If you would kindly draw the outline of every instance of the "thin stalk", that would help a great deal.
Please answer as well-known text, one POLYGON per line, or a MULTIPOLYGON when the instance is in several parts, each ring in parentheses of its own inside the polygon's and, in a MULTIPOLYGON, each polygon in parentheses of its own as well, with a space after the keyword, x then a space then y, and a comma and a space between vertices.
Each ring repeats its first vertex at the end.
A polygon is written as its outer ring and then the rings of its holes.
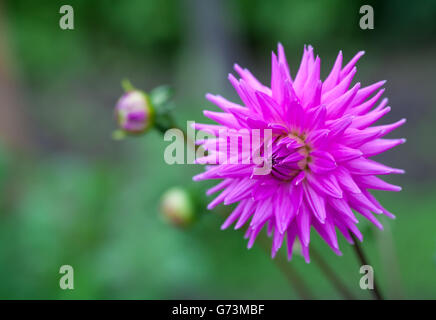
MULTIPOLYGON (((275 264, 281 272, 286 278, 292 289, 295 290, 300 298, 306 300, 310 300, 314 299, 313 295, 306 284, 303 279, 292 265, 288 263, 288 261, 282 255, 278 253, 276 257, 272 259, 275 264)), ((269 258, 270 255, 270 248, 265 239, 264 236, 259 236, 258 241, 266 253, 269 258)))
MULTIPOLYGON (((351 234, 353 238, 354 243, 353 247, 356 254, 362 266, 363 265, 370 265, 363 251, 360 246, 359 241, 353 234, 351 234)), ((383 300, 383 298, 379 290, 379 288, 376 282, 374 277, 373 281, 373 285, 374 287, 372 291, 371 289, 371 292, 376 300, 383 300)))
POLYGON ((355 298, 354 296, 348 289, 339 277, 335 273, 333 270, 324 259, 317 251, 312 245, 311 250, 311 256, 319 267, 325 276, 340 293, 345 299, 350 300, 354 300, 355 298))

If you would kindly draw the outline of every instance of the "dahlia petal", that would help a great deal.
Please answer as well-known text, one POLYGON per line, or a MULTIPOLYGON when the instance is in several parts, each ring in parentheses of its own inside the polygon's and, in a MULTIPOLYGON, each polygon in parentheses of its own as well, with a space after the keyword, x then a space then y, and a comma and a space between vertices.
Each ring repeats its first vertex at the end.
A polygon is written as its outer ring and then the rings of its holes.
POLYGON ((339 53, 333 66, 331 71, 327 77, 323 84, 323 92, 327 92, 330 90, 339 83, 341 69, 343 56, 342 55, 342 51, 339 51, 339 53))
POLYGON ((346 226, 354 235, 359 241, 363 241, 363 236, 359 229, 357 228, 355 224, 356 222, 351 221, 353 220, 346 219, 342 219, 342 221, 346 226))
POLYGON ((345 77, 340 81, 340 83, 331 90, 323 95, 321 99, 321 103, 326 104, 327 104, 333 101, 345 93, 348 89, 357 70, 356 68, 352 68, 354 69, 345 77))
POLYGON ((355 216, 347 202, 343 199, 333 198, 329 198, 328 201, 329 201, 329 205, 338 212, 342 214, 351 219, 352 222, 357 223, 358 221, 355 216))
POLYGON ((302 89, 307 79, 308 75, 308 66, 310 58, 310 53, 308 52, 312 51, 313 53, 313 49, 310 45, 306 51, 306 47, 305 46, 304 51, 299 70, 298 71, 296 75, 295 79, 293 83, 293 86, 296 92, 299 94, 302 92, 302 89))
POLYGON ((399 186, 393 185, 387 182, 386 182, 379 178, 374 176, 369 175, 367 176, 356 176, 356 180, 359 185, 363 188, 367 189, 371 189, 389 191, 397 191, 395 192, 401 191, 402 188, 399 186))
POLYGON ((270 97, 264 93, 257 91, 256 94, 257 100, 259 104, 264 117, 270 121, 280 121, 281 117, 279 113, 280 106, 270 97))
POLYGON ((281 164, 284 164, 295 163, 303 159, 304 157, 301 153, 297 152, 292 152, 294 153, 291 153, 281 160, 280 161, 281 164))
POLYGON ((307 63, 308 77, 310 73, 309 72, 312 68, 315 61, 314 56, 314 50, 312 46, 310 45, 308 45, 307 55, 308 57, 308 65, 307 63))
POLYGON ((350 61, 342 70, 340 74, 340 78, 342 79, 348 75, 355 66, 355 65, 357 62, 365 53, 364 51, 361 51, 357 53, 350 61))
MULTIPOLYGON (((315 61, 312 67, 308 71, 308 78, 305 85, 303 94, 301 98, 303 105, 308 107, 312 102, 314 106, 318 105, 313 101, 316 94, 317 88, 321 93, 322 83, 319 79, 320 77, 320 60, 318 56, 317 56, 315 61)), ((319 100, 318 103, 319 105, 319 100)))
POLYGON ((245 200, 245 204, 237 222, 234 228, 237 229, 241 228, 248 220, 252 215, 253 215, 256 203, 256 202, 250 199, 246 199, 248 200, 245 200))
POLYGON ((379 111, 374 111, 362 116, 355 117, 353 120, 352 127, 359 129, 364 129, 376 122, 378 120, 389 112, 390 112, 391 108, 387 107, 379 111))
POLYGON ((306 139, 308 145, 309 145, 313 148, 318 148, 319 146, 323 146, 327 141, 327 139, 329 134, 329 130, 325 129, 321 129, 319 130, 314 130, 309 133, 306 139))
MULTIPOLYGON (((357 115, 361 115, 366 113, 370 111, 371 109, 383 94, 385 90, 386 89, 380 89, 374 96, 362 104, 355 105, 347 110, 352 114, 357 115)), ((383 104, 387 104, 388 100, 387 98, 386 98, 382 100, 381 105, 383 104)))
POLYGON ((304 180, 305 176, 305 172, 303 171, 302 171, 294 178, 293 183, 296 187, 297 186, 304 180))
POLYGON ((398 128, 404 124, 405 122, 406 124, 406 119, 403 119, 391 124, 372 127, 371 128, 371 129, 376 130, 381 130, 382 132, 383 133, 379 136, 382 137, 386 135, 392 131, 398 128))
POLYGON ((227 195, 224 200, 224 205, 228 205, 241 200, 245 198, 251 194, 251 187, 256 183, 254 180, 250 180, 242 179, 238 182, 236 182, 234 187, 232 190, 231 194, 227 195))
MULTIPOLYGON (((377 105, 378 106, 374 108, 373 111, 379 111, 385 107, 386 107, 387 104, 389 100, 387 98, 383 98, 381 102, 377 105)), ((368 111, 369 113, 369 110, 368 111)))
POLYGON ((207 208, 210 210, 211 210, 224 201, 225 197, 232 191, 233 187, 234 186, 231 186, 220 193, 213 201, 208 204, 207 208))
POLYGON ((310 213, 306 207, 307 206, 303 203, 301 206, 296 218, 298 227, 298 234, 303 246, 308 246, 310 241, 310 213))
POLYGON ((304 124, 305 114, 304 115, 305 112, 303 108, 300 103, 293 103, 292 105, 292 109, 293 111, 289 119, 290 127, 295 130, 300 131, 302 128, 304 124))
POLYGON ((351 160, 359 157, 363 155, 362 151, 358 149, 354 149, 341 144, 335 144, 333 145, 331 153, 337 162, 342 162, 351 160))
POLYGON ((263 225, 260 226, 253 230, 252 231, 249 237, 249 240, 247 246, 248 249, 251 249, 259 233, 262 229, 263 225))
POLYGON ((375 225, 375 226, 381 230, 383 230, 384 229, 382 224, 378 221, 370 211, 370 210, 361 207, 359 208, 353 208, 357 211, 369 221, 375 225))
POLYGON ((330 130, 329 135, 329 139, 332 140, 343 134, 343 133, 352 123, 352 117, 350 116, 344 116, 344 117, 331 121, 330 120, 328 125, 330 130))
POLYGON ((223 113, 215 112, 207 110, 204 110, 203 112, 205 116, 225 126, 232 128, 236 128, 240 127, 236 119, 233 115, 227 113, 223 113))
POLYGON ((327 104, 327 118, 331 119, 335 119, 342 116, 347 110, 349 107, 351 101, 353 100, 357 93, 360 88, 360 83, 356 83, 353 87, 343 94, 327 104))
POLYGON ((308 181, 312 187, 321 193, 332 197, 338 198, 342 198, 343 194, 341 189, 334 175, 329 174, 316 176, 311 174, 306 175, 308 181))
POLYGON ((360 189, 347 169, 343 168, 344 167, 339 167, 335 172, 338 179, 340 185, 347 191, 351 193, 361 193, 360 189))
POLYGON ((385 211, 384 209, 383 214, 391 219, 396 219, 396 216, 390 212, 386 210, 385 211))
POLYGON ((260 114, 259 113, 257 104, 254 100, 253 95, 246 85, 244 80, 239 81, 231 74, 229 74, 228 78, 234 88, 238 94, 238 95, 246 107, 252 112, 256 115, 260 114))
POLYGON ((301 247, 301 253, 303 256, 306 263, 310 263, 310 257, 309 250, 309 246, 306 246, 302 244, 301 247))
POLYGON ((310 155, 312 160, 308 165, 311 170, 315 173, 320 173, 320 174, 328 172, 335 169, 337 166, 336 162, 333 156, 329 153, 325 151, 319 151, 315 150, 310 153, 310 155))
POLYGON ((349 161, 344 164, 347 169, 353 174, 360 175, 382 175, 396 173, 404 173, 404 171, 399 169, 392 168, 379 163, 372 160, 361 157, 349 161))
POLYGON ((218 136, 220 130, 226 130, 226 127, 220 125, 204 124, 198 123, 194 123, 190 126, 194 129, 200 131, 202 131, 213 134, 213 135, 218 136))
POLYGON ((406 139, 376 139, 374 140, 366 143, 359 148, 362 153, 367 157, 373 156, 379 154, 388 150, 398 145, 402 144, 406 142, 406 139))
POLYGON ((325 202, 323 198, 312 188, 306 183, 303 186, 305 197, 310 208, 315 216, 321 223, 325 222, 326 215, 325 202))
POLYGON ((271 183, 258 183, 257 185, 253 187, 252 192, 252 198, 257 201, 259 201, 271 196, 276 192, 275 188, 275 184, 271 183))
MULTIPOLYGON (((255 93, 256 91, 249 86, 245 81, 245 80, 241 79, 239 82, 239 86, 244 97, 244 101, 247 101, 249 107, 251 107, 252 111, 256 114, 260 116, 262 116, 262 111, 256 98, 255 93)), ((260 92, 262 91, 257 91, 260 92)))
POLYGON ((317 84, 313 93, 308 99, 309 103, 308 101, 307 107, 309 108, 312 108, 320 105, 321 104, 322 86, 322 81, 320 80, 318 80, 317 84))
POLYGON ((334 174, 328 174, 318 177, 317 179, 320 183, 319 185, 325 193, 327 191, 329 195, 330 195, 335 198, 342 198, 343 196, 343 192, 334 174))
POLYGON ((238 219, 242 212, 242 210, 244 207, 243 203, 241 201, 241 205, 240 203, 227 218, 221 227, 221 230, 225 230, 226 229, 238 219))
POLYGON ((304 144, 288 136, 278 140, 277 145, 277 146, 286 145, 287 149, 290 150, 295 150, 304 146, 304 144))
POLYGON ((324 240, 331 248, 337 255, 342 255, 341 250, 340 252, 336 233, 335 228, 331 220, 327 218, 324 224, 322 224, 315 222, 314 225, 315 228, 324 240))
POLYGON ((364 191, 364 194, 368 200, 370 200, 375 206, 381 210, 383 214, 384 214, 390 218, 395 219, 395 215, 394 215, 385 209, 377 200, 370 192, 366 191, 364 191))
POLYGON ((255 77, 253 75, 249 70, 241 68, 238 64, 234 64, 234 68, 237 73, 238 73, 240 77, 246 81, 248 85, 255 89, 255 90, 265 92, 263 93, 270 94, 271 90, 267 87, 265 86, 255 77))
POLYGON ((280 233, 284 233, 288 227, 289 224, 296 215, 301 205, 303 192, 301 187, 290 184, 287 188, 283 187, 278 195, 279 199, 278 204, 275 215, 276 219, 276 224, 280 233))
POLYGON ((386 82, 387 81, 383 80, 363 88, 359 90, 358 91, 355 97, 350 104, 352 107, 358 105, 359 105, 364 101, 372 94, 386 83, 386 82))
POLYGON ((340 142, 345 145, 352 148, 357 148, 369 141, 381 137, 384 133, 384 129, 382 128, 371 127, 366 129, 361 130, 353 128, 347 128, 341 137, 340 142))
POLYGON ((242 106, 238 104, 231 102, 219 95, 214 95, 210 93, 206 94, 206 99, 222 109, 224 111, 229 113, 229 109, 235 109, 240 110, 246 112, 248 112, 248 108, 242 106))
POLYGON ((250 223, 250 227, 252 228, 256 228, 260 225, 264 223, 272 214, 271 200, 266 198, 263 202, 257 205, 255 212, 252 219, 250 223))
POLYGON ((277 57, 274 52, 272 52, 271 73, 271 82, 272 98, 276 100, 276 101, 280 101, 283 99, 282 82, 285 80, 281 78, 281 75, 278 60, 277 62, 277 57))
POLYGON ((347 227, 343 224, 341 220, 336 218, 333 218, 335 224, 341 233, 345 238, 349 244, 354 244, 353 238, 351 236, 347 227))
POLYGON ((252 169, 251 165, 218 165, 208 169, 208 170, 193 177, 193 180, 196 181, 212 179, 233 178, 237 178, 249 175, 252 173, 252 169))
POLYGON ((211 195, 225 188, 230 184, 232 183, 232 179, 225 179, 213 187, 209 189, 206 191, 206 195, 211 195))
POLYGON ((245 118, 245 120, 248 127, 254 129, 266 129, 268 128, 268 124, 267 122, 263 120, 257 119, 250 117, 245 118))
POLYGON ((287 233, 287 256, 289 261, 292 260, 293 250, 295 239, 297 235, 297 229, 294 224, 292 227, 288 228, 287 233))
POLYGON ((274 233, 272 248, 271 255, 274 259, 279 249, 281 248, 285 234, 277 231, 277 228, 274 233))
POLYGON ((357 210, 361 210, 361 208, 363 208, 371 211, 377 214, 381 214, 382 210, 376 206, 362 193, 349 193, 348 196, 349 203, 357 210))
POLYGON ((312 108, 311 110, 307 112, 308 116, 305 123, 304 128, 305 129, 309 131, 316 129, 324 124, 325 117, 326 113, 326 108, 324 105, 320 105, 320 106, 312 108))
POLYGON ((286 79, 290 81, 292 84, 292 79, 290 75, 290 69, 286 58, 284 49, 281 43, 278 43, 278 63, 284 66, 284 70, 286 75, 286 79))

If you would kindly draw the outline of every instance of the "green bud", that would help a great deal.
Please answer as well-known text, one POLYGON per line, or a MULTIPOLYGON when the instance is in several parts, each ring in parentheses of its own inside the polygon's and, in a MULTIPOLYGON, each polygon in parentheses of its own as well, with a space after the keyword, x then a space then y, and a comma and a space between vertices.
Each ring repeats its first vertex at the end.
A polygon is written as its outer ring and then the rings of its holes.
POLYGON ((186 227, 190 225, 194 222, 195 218, 195 206, 192 195, 187 191, 183 188, 179 187, 173 187, 165 192, 162 196, 160 206, 160 212, 164 219, 171 224, 178 227, 186 227))

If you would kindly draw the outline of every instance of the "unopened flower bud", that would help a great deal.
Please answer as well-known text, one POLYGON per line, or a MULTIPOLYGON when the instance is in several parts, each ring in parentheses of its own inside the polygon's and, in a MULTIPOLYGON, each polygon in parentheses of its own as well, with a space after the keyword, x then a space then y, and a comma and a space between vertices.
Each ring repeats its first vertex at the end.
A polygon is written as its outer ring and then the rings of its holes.
POLYGON ((120 128, 123 132, 131 134, 139 134, 144 132, 152 125, 154 118, 154 111, 149 98, 147 94, 138 90, 133 90, 125 93, 119 100, 116 106, 115 111, 117 121, 120 128))
POLYGON ((175 226, 180 227, 186 227, 190 225, 195 219, 195 207, 194 202, 189 192, 184 189, 180 187, 173 187, 165 192, 161 198, 160 211, 164 219, 168 222, 175 226))

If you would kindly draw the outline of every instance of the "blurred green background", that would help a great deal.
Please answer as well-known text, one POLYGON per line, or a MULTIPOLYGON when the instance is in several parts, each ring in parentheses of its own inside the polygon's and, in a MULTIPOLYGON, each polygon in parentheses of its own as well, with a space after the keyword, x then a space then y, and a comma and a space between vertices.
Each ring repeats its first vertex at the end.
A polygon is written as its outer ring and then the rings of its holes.
MULTIPOLYGON (((96 0, 44 1, 0 0, 0 299, 153 299, 191 298, 290 299, 299 297, 258 243, 249 251, 240 231, 219 231, 223 218, 219 213, 200 211, 198 222, 188 229, 178 229, 165 222, 159 215, 159 200, 162 192, 175 185, 192 187, 191 177, 203 169, 199 166, 170 166, 164 163, 163 150, 167 144, 157 132, 119 142, 112 141, 111 133, 114 128, 113 108, 121 93, 120 80, 126 76, 139 88, 147 90, 163 83, 176 87, 176 118, 181 125, 187 120, 204 121, 201 110, 210 105, 204 98, 206 91, 237 99, 226 79, 235 61, 247 68, 269 85, 270 53, 279 41, 285 46, 291 70, 295 75, 304 44, 312 44, 321 58, 323 75, 329 71, 339 49, 349 60, 359 49, 367 52, 359 63, 356 79, 366 84, 385 79, 392 110, 384 121, 390 123, 406 116, 407 124, 389 136, 408 138, 407 143, 378 158, 388 165, 406 169, 407 175, 387 178, 390 182, 404 186, 401 193, 376 193, 382 203, 398 216, 396 220, 382 219, 386 229, 382 232, 361 219, 360 227, 366 236, 363 246, 369 256, 383 293, 390 298, 436 298, 436 149, 434 145, 436 45, 436 2, 431 0, 415 2, 395 0, 379 1, 274 1, 252 0, 219 1, 207 0, 112 1, 96 0), (359 7, 364 4, 372 4, 375 12, 375 30, 359 29, 359 7), (74 267, 75 290, 60 290, 59 285, 59 267, 65 263, 74 267), (59 29, 59 9, 62 4, 73 5, 75 30, 59 29)), ((341 238, 342 257, 336 257, 313 231, 313 244, 358 298, 370 298, 369 292, 359 289, 359 264, 350 246, 341 238)), ((316 298, 341 298, 314 263, 306 264, 298 254, 291 263, 306 282, 316 298)), ((195 183, 198 192, 203 192, 211 184, 195 183)))

